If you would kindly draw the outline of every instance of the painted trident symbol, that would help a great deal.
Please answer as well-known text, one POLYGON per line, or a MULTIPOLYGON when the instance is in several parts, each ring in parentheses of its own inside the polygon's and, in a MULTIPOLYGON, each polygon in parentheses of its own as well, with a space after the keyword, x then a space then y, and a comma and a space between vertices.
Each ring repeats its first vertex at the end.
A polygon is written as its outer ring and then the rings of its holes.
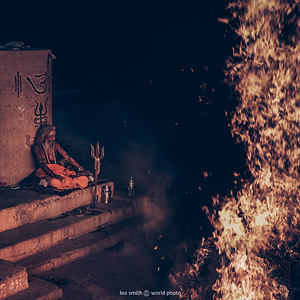
POLYGON ((101 169, 100 166, 100 162, 104 157, 104 146, 101 147, 101 153, 100 155, 99 142, 97 142, 96 147, 96 154, 93 145, 91 145, 91 156, 94 160, 95 179, 94 199, 94 203, 95 205, 98 201, 99 196, 98 189, 98 183, 97 185, 98 178, 98 174, 99 174, 101 169))
POLYGON ((34 118, 34 126, 43 125, 43 120, 47 121, 47 104, 48 98, 45 99, 44 105, 41 103, 37 103, 39 102, 35 101, 36 103, 36 107, 34 111, 34 116, 35 114, 36 118, 34 118))

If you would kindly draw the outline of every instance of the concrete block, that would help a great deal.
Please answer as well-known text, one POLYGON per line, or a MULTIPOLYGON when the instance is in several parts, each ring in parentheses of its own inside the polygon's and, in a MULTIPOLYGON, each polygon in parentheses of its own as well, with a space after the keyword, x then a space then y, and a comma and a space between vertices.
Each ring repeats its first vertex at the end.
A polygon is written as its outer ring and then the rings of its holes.
POLYGON ((27 273, 25 267, 14 264, 10 262, 4 260, 0 260, 0 299, 5 299, 10 296, 15 294, 28 288, 28 278, 27 273))

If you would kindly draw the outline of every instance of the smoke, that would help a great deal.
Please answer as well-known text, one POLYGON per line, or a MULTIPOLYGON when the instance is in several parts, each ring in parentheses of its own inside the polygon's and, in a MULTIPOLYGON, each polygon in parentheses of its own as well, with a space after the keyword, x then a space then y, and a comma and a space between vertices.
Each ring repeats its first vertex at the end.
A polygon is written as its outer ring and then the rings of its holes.
POLYGON ((93 161, 90 155, 90 144, 100 140, 100 146, 105 145, 105 156, 101 163, 100 177, 114 181, 116 189, 127 193, 129 176, 133 177, 135 184, 135 191, 137 195, 146 195, 150 201, 142 208, 146 223, 147 232, 162 232, 171 222, 173 212, 172 207, 168 202, 167 192, 173 181, 176 172, 169 162, 166 154, 161 151, 161 138, 157 135, 155 127, 141 116, 131 107, 130 103, 123 103, 120 98, 107 101, 90 98, 83 102, 84 92, 75 94, 71 91, 62 91, 53 98, 54 120, 57 129, 57 140, 81 165, 93 172, 93 161), (77 124, 74 120, 80 117, 81 122, 77 124))
MULTIPOLYGON (((159 143, 152 137, 151 142, 146 145, 141 145, 135 141, 131 141, 127 150, 120 154, 122 162, 124 166, 122 181, 127 184, 129 176, 133 176, 135 184, 135 189, 137 194, 145 195, 148 199, 148 200, 142 208, 143 214, 145 218, 145 228, 147 232, 162 232, 168 225, 169 227, 172 218, 173 210, 172 206, 168 202, 168 197, 167 192, 173 182, 174 170, 167 166, 163 167, 161 161, 167 162, 167 160, 159 150, 158 145, 159 143)), ((128 187, 123 186, 123 190, 128 187)))

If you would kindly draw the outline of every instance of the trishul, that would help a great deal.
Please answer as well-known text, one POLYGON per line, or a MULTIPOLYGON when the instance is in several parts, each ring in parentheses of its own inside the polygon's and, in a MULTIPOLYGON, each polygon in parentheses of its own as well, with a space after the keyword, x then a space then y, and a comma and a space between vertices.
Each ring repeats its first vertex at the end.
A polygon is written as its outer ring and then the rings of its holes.
POLYGON ((47 120, 47 103, 48 99, 47 97, 44 103, 44 107, 42 103, 37 103, 39 102, 35 101, 37 105, 36 106, 35 110, 34 111, 34 115, 38 118, 34 118, 34 126, 43 125, 43 120, 47 120))
POLYGON ((94 203, 97 203, 99 198, 98 187, 97 180, 98 182, 98 174, 99 174, 101 169, 100 166, 100 162, 104 157, 104 146, 101 147, 101 153, 100 155, 99 142, 97 142, 96 149, 96 154, 93 145, 91 145, 91 155, 94 160, 95 179, 94 199, 94 203))

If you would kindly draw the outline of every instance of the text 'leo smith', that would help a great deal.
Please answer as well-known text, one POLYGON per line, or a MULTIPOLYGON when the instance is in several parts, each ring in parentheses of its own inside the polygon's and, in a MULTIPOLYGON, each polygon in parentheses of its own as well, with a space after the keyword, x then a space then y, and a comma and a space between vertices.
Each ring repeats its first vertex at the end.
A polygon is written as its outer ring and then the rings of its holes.
MULTIPOLYGON (((180 296, 181 294, 181 292, 179 291, 168 291, 163 290, 159 291, 150 291, 150 293, 144 296, 151 296, 149 295, 156 296, 180 296)), ((131 291, 121 291, 120 289, 120 295, 125 296, 139 296, 143 295, 143 292, 141 290, 131 291)))

